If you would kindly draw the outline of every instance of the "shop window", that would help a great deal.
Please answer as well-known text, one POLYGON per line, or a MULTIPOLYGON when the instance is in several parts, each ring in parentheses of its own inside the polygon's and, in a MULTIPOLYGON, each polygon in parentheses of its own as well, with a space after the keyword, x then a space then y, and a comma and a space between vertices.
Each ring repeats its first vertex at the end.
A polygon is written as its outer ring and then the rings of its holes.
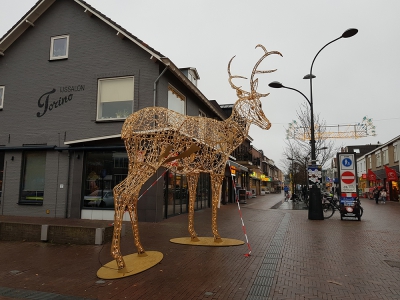
POLYGON ((64 59, 68 58, 69 40, 69 36, 67 35, 63 35, 61 36, 51 37, 50 58, 50 60, 55 60, 64 59))
POLYGON ((3 108, 4 98, 5 87, 4 86, 0 86, 0 110, 3 108))
POLYGON ((45 176, 46 152, 25 152, 23 158, 23 167, 21 187, 20 195, 19 204, 43 205, 44 194, 45 180, 45 176))
POLYGON ((176 89, 170 85, 168 87, 168 109, 173 110, 177 112, 185 115, 186 113, 186 99, 184 95, 182 94, 176 89))
POLYGON ((97 120, 101 120, 124 119, 130 115, 133 111, 134 89, 134 76, 124 77, 101 79, 98 82, 98 92, 97 115, 97 120))
POLYGON ((87 152, 85 156, 83 191, 82 204, 83 208, 106 209, 114 209, 114 205, 113 188, 127 177, 128 170, 128 158, 126 152, 87 152))

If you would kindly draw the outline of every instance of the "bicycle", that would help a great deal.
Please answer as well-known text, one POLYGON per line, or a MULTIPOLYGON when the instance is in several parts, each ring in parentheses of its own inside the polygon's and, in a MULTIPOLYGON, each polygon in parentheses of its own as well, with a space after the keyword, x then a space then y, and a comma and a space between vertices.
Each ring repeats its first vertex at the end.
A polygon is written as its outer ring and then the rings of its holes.
MULTIPOLYGON (((343 209, 339 204, 339 202, 337 198, 331 197, 326 197, 324 194, 322 199, 323 203, 322 205, 324 218, 325 219, 329 219, 335 212, 337 209, 340 213, 343 209)), ((358 206, 359 210, 359 216, 356 216, 359 222, 360 221, 363 214, 363 209, 360 201, 357 197, 356 201, 356 205, 354 206, 358 206)), ((341 220, 343 220, 343 215, 341 212, 341 220)))
POLYGON ((289 192, 285 191, 285 201, 288 201, 290 197, 289 192))

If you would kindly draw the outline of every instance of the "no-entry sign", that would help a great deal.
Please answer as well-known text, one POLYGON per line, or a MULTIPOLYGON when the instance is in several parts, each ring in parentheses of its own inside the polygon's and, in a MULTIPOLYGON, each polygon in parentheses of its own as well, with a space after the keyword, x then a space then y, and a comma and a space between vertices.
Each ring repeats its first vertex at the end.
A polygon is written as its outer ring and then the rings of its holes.
POLYGON ((349 171, 346 171, 342 173, 341 178, 342 182, 346 184, 352 184, 355 180, 355 174, 353 172, 349 171))

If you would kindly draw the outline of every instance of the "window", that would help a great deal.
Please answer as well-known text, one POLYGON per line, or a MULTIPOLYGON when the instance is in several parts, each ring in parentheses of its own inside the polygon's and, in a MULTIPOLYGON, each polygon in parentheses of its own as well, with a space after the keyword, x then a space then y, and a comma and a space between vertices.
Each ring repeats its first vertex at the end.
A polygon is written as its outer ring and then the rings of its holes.
POLYGON ((124 119, 130 115, 133 111, 134 87, 134 76, 128 77, 122 77, 114 78, 100 79, 98 83, 98 99, 97 116, 97 120, 124 119))
POLYGON ((23 165, 22 184, 21 188, 19 204, 24 204, 43 205, 44 190, 45 182, 45 174, 46 152, 25 152, 23 159, 23 165))
POLYGON ((83 208, 102 209, 114 209, 114 205, 113 188, 123 180, 125 179, 128 173, 128 158, 126 152, 113 152, 87 152, 84 167, 84 171, 83 194, 82 198, 83 204, 83 208))
POLYGON ((394 158, 394 162, 397 162, 399 159, 399 152, 400 148, 399 148, 397 143, 395 143, 393 144, 394 158))
POLYGON ((201 110, 199 110, 199 116, 202 117, 207 117, 206 113, 201 110))
POLYGON ((168 109, 169 109, 173 110, 182 114, 186 114, 186 98, 177 90, 173 87, 172 86, 168 86, 168 109))
POLYGON ((0 86, 0 109, 1 109, 3 108, 4 96, 5 87, 4 86, 0 86))
POLYGON ((51 60, 65 59, 68 58, 69 40, 69 36, 67 35, 63 35, 61 36, 51 37, 50 57, 50 61, 51 60))
POLYGON ((368 168, 372 169, 372 157, 370 154, 368 157, 368 168))
POLYGON ((386 147, 382 149, 382 153, 383 165, 385 165, 389 164, 388 148, 389 147, 386 147))
POLYGON ((380 167, 382 164, 381 155, 381 151, 375 153, 376 157, 376 167, 380 167))

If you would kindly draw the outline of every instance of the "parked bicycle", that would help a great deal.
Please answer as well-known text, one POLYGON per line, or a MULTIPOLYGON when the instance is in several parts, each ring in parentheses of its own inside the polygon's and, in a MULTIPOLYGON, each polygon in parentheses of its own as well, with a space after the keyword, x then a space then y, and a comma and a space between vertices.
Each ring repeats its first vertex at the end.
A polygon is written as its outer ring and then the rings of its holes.
POLYGON ((324 219, 327 219, 331 217, 335 212, 337 210, 340 212, 341 216, 341 220, 348 215, 352 217, 356 217, 359 221, 361 221, 361 217, 363 214, 363 209, 360 202, 359 198, 357 198, 353 206, 341 206, 337 197, 333 197, 333 195, 324 193, 322 198, 322 202, 324 219))

